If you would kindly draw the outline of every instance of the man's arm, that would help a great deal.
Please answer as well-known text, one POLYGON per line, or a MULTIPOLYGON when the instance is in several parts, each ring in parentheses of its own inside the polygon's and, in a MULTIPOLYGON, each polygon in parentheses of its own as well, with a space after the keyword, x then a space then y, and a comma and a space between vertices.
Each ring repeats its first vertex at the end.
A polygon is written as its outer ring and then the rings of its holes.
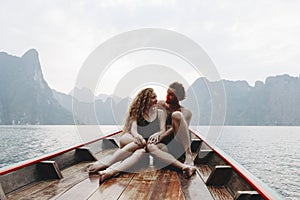
POLYGON ((172 127, 168 129, 160 135, 160 141, 172 134, 173 134, 173 128, 172 127))

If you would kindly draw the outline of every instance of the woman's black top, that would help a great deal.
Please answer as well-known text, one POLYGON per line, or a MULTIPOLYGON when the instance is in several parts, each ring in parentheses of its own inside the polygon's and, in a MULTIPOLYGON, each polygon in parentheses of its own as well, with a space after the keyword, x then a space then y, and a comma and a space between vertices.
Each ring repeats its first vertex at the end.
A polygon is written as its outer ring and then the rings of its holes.
POLYGON ((143 138, 147 139, 153 134, 160 131, 160 126, 158 118, 158 112, 157 115, 155 119, 151 122, 149 122, 141 116, 137 121, 137 130, 139 134, 143 136, 143 138))

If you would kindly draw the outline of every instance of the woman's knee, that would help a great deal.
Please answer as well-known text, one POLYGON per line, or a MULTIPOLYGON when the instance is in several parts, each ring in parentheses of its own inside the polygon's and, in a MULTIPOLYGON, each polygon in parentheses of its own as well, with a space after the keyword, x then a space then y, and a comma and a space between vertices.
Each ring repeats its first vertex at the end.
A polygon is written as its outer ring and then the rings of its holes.
POLYGON ((132 142, 133 142, 133 137, 128 133, 126 133, 121 136, 119 141, 120 145, 121 148, 132 142))
POLYGON ((146 153, 145 149, 138 149, 134 152, 138 154, 142 154, 146 153))
POLYGON ((146 152, 145 149, 138 149, 132 154, 135 156, 140 158, 140 157, 144 156, 146 152))
POLYGON ((153 152, 159 149, 157 145, 153 144, 147 144, 147 149, 149 152, 153 152))

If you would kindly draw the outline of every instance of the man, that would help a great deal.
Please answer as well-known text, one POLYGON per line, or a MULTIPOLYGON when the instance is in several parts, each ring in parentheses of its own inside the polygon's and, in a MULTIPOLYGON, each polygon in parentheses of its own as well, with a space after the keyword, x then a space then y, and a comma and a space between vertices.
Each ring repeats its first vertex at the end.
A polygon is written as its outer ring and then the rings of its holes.
MULTIPOLYGON (((180 105, 180 101, 182 101, 185 97, 185 90, 182 84, 177 82, 173 82, 175 83, 170 84, 167 92, 166 101, 159 101, 159 105, 166 113, 166 124, 167 128, 165 132, 159 135, 160 136, 155 135, 149 138, 149 143, 156 144, 161 148, 166 148, 158 143, 163 143, 167 145, 167 147, 169 143, 174 143, 173 139, 175 139, 177 143, 181 143, 184 148, 185 156, 185 160, 184 164, 191 166, 195 165, 194 164, 193 158, 191 150, 191 143, 189 131, 188 127, 191 120, 192 115, 191 111, 184 107, 180 105)), ((173 151, 175 147, 169 146, 172 147, 168 149, 169 153, 173 151)))

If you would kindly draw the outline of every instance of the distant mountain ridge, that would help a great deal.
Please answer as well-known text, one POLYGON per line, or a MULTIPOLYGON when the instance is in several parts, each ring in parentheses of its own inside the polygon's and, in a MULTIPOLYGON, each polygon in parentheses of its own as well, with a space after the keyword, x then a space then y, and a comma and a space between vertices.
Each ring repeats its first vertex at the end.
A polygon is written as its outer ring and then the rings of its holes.
POLYGON ((75 98, 71 95, 72 93, 67 95, 63 93, 53 90, 53 95, 56 100, 68 111, 73 113, 73 116, 78 124, 92 124, 90 125, 99 124, 105 125, 118 124, 122 124, 129 104, 131 99, 127 98, 121 99, 122 98, 110 95, 99 95, 94 97, 93 92, 88 89, 79 89, 75 88, 76 92, 75 98), (85 95, 90 96, 86 98, 85 95))
MULTIPOLYGON (((300 126, 300 77, 292 77, 286 74, 266 78, 265 83, 258 81, 256 82, 254 87, 252 87, 245 81, 235 81, 221 80, 224 86, 226 97, 226 112, 225 125, 273 125, 300 126)), ((209 87, 217 82, 211 82, 204 78, 198 78, 187 91, 187 98, 183 103, 192 110, 200 110, 200 113, 194 112, 193 115, 192 124, 198 124, 205 125, 210 124, 211 114, 211 107, 212 109, 210 94, 209 87), (192 90, 197 91, 196 97, 193 97, 192 90), (201 100, 196 103, 195 99, 201 100)))
POLYGON ((32 49, 25 53, 22 57, 15 57, 3 52, 0 53, 0 124, 74 124, 72 114, 64 109, 53 96, 51 90, 43 77, 37 51, 32 49))
MULTIPOLYGON (((0 51, 0 124, 74 124, 74 121, 79 124, 122 124, 130 101, 129 97, 122 99, 116 96, 101 94, 95 97, 92 91, 84 88, 80 89, 76 88, 69 94, 65 94, 51 89, 46 82, 43 77, 37 51, 32 48, 21 57, 12 56, 0 51), (79 96, 72 97, 75 90, 79 96)), ((213 82, 209 81, 205 78, 198 78, 187 90, 187 97, 182 104, 193 111, 192 124, 208 125, 211 124, 211 91, 208 90, 215 84, 223 84, 226 92, 226 112, 225 125, 300 125, 300 78, 287 75, 278 75, 280 76, 269 77, 263 82, 257 81, 252 88, 246 81, 234 81, 222 80, 218 82, 213 82)))

